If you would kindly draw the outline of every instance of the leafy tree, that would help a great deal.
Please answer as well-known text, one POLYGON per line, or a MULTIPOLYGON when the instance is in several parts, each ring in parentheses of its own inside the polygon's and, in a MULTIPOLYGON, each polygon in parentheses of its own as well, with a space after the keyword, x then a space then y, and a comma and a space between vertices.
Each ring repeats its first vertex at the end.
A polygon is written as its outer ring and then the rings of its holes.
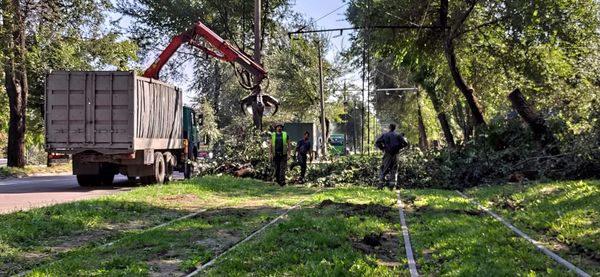
POLYGON ((124 70, 128 61, 135 57, 135 46, 130 42, 121 40, 117 32, 103 30, 106 15, 111 6, 109 0, 78 0, 67 3, 58 0, 40 1, 3 0, 0 9, 2 13, 2 42, 5 86, 9 101, 10 113, 8 150, 9 166, 23 167, 25 163, 25 142, 39 143, 42 137, 41 118, 43 111, 43 86, 46 72, 56 69, 88 69, 103 68, 109 65, 117 66, 124 70), (36 128, 29 128, 33 133, 28 137, 25 127, 34 123, 36 128), (31 102, 34 111, 39 111, 37 115, 28 113, 28 106, 31 102))
MULTIPOLYGON (((461 111, 463 115, 470 114, 473 126, 485 124, 484 112, 490 118, 511 108, 505 96, 516 87, 522 88, 535 98, 534 102, 543 108, 547 113, 556 115, 575 124, 589 125, 580 119, 590 112, 591 99, 597 96, 597 71, 589 67, 589 61, 598 60, 598 54, 589 47, 599 40, 598 2, 593 0, 581 1, 570 0, 552 1, 544 0, 532 1, 512 0, 494 1, 474 0, 454 2, 442 1, 383 0, 379 1, 353 1, 348 11, 348 18, 355 25, 390 25, 437 26, 441 28, 405 30, 373 29, 359 33, 356 37, 355 44, 357 48, 365 44, 379 58, 392 57, 395 61, 394 65, 404 67, 420 75, 421 85, 431 87, 421 82, 439 84, 438 91, 445 92, 447 97, 453 91, 445 89, 446 76, 450 76, 456 88, 461 92, 468 107, 468 113, 461 111), (439 66, 441 60, 445 60, 445 69, 439 66)), ((462 123, 458 120, 468 138, 468 123, 462 123)), ((463 103, 458 103, 455 110, 459 111, 463 103)), ((453 105, 440 100, 442 105, 453 105)), ((355 56, 361 55, 355 51, 355 56)))
POLYGON ((210 103, 206 100, 201 102, 199 109, 202 116, 202 126, 200 129, 200 135, 204 137, 208 145, 211 145, 219 139, 220 139, 222 135, 217 125, 214 111, 210 103))

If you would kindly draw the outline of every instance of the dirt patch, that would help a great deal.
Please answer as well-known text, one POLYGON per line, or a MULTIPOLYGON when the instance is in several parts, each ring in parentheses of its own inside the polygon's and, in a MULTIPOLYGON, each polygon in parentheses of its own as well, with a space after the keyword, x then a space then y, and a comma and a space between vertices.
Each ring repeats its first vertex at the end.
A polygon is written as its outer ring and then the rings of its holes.
POLYGON ((546 196, 553 195, 561 194, 563 191, 561 189, 552 187, 547 187, 540 190, 541 193, 546 196))
POLYGON ((242 240, 242 234, 231 230, 218 230, 214 236, 200 240, 196 241, 195 244, 203 246, 209 249, 215 253, 221 253, 236 243, 242 240))
POLYGON ((343 213, 346 217, 357 215, 372 216, 394 220, 396 220, 396 215, 394 207, 371 203, 369 204, 338 203, 328 199, 321 202, 318 206, 319 209, 328 208, 334 208, 338 210, 343 213))
POLYGON ((515 200, 510 197, 508 198, 497 198, 492 201, 493 206, 497 208, 503 209, 511 211, 515 211, 521 209, 522 209, 522 203, 515 200))
POLYGON ((283 210, 283 209, 261 206, 245 206, 242 208, 220 208, 208 210, 196 216, 196 218, 200 218, 205 219, 210 223, 215 222, 219 222, 223 220, 223 217, 239 217, 241 218, 261 213, 272 214, 280 214, 283 210))
POLYGON ((157 255, 147 263, 150 267, 150 276, 160 277, 165 276, 179 276, 183 275, 179 267, 182 261, 178 257, 177 252, 172 250, 167 251, 157 255))
POLYGON ((474 216, 484 216, 487 214, 483 211, 479 210, 475 210, 467 209, 469 210, 457 209, 447 209, 433 208, 429 206, 419 206, 414 209, 415 214, 416 213, 437 213, 456 214, 474 216))
POLYGON ((181 194, 177 195, 172 195, 164 196, 159 198, 161 202, 168 203, 166 204, 180 206, 186 208, 196 208, 200 206, 201 202, 200 198, 197 196, 193 194, 181 194))
POLYGON ((400 243, 397 232, 386 232, 384 233, 372 233, 368 234, 362 238, 355 239, 351 242, 354 248, 368 255, 372 255, 376 258, 379 265, 392 267, 395 266, 400 266, 398 255, 398 252, 400 243))
POLYGON ((170 195, 159 198, 164 201, 187 202, 197 201, 199 199, 196 195, 190 194, 182 194, 180 195, 170 195))

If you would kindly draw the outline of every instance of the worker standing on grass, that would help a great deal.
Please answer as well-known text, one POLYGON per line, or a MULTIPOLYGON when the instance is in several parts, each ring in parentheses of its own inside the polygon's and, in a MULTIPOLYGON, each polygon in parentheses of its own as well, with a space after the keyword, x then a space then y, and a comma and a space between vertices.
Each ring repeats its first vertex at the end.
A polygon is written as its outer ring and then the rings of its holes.
POLYGON ((310 138, 310 133, 307 131, 305 131, 303 138, 297 142, 296 151, 296 159, 291 165, 290 169, 293 169, 296 165, 300 165, 301 171, 300 177, 298 180, 299 183, 304 183, 305 174, 306 174, 308 154, 312 147, 312 143, 309 138, 310 138))
POLYGON ((283 131, 283 124, 279 124, 275 126, 276 131, 272 134, 270 150, 270 158, 274 165, 275 169, 275 175, 277 183, 281 186, 285 186, 285 173, 287 165, 287 160, 290 148, 287 133, 283 131))
POLYGON ((375 144, 377 148, 378 148, 384 152, 379 180, 378 189, 383 189, 384 186, 387 186, 391 189, 396 188, 399 153, 401 149, 408 146, 408 142, 404 136, 395 132, 396 126, 395 124, 389 124, 389 131, 378 138, 375 144), (388 180, 386 184, 386 176, 389 175, 388 180))

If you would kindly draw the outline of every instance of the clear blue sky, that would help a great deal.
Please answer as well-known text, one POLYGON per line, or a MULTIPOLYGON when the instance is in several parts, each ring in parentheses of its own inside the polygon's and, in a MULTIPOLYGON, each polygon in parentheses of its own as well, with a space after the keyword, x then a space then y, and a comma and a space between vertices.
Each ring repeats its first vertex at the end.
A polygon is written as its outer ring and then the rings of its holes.
MULTIPOLYGON (((350 27, 352 26, 346 19, 345 15, 348 5, 348 0, 344 1, 340 0, 291 0, 292 5, 295 2, 292 9, 308 18, 312 18, 313 20, 317 20, 316 25, 316 29, 326 29, 350 27), (338 10, 330 14, 329 13, 337 9, 338 10)), ((338 32, 329 33, 328 35, 331 40, 331 46, 325 58, 331 61, 335 58, 336 54, 350 47, 350 31, 345 31, 340 37, 338 32)), ((346 79, 350 82, 359 85, 360 73, 356 72, 343 78, 346 79)))

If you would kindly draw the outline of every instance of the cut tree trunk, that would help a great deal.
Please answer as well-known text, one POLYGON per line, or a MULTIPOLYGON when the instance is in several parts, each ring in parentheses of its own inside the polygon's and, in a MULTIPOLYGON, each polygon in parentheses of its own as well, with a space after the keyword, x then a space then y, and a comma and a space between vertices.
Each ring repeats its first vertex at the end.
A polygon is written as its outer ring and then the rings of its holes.
POLYGON ((524 96, 519 89, 515 89, 508 97, 511 102, 513 107, 530 127, 534 134, 534 138, 541 143, 541 145, 545 147, 549 145, 554 143, 556 140, 554 136, 547 127, 544 119, 526 100, 524 96))

